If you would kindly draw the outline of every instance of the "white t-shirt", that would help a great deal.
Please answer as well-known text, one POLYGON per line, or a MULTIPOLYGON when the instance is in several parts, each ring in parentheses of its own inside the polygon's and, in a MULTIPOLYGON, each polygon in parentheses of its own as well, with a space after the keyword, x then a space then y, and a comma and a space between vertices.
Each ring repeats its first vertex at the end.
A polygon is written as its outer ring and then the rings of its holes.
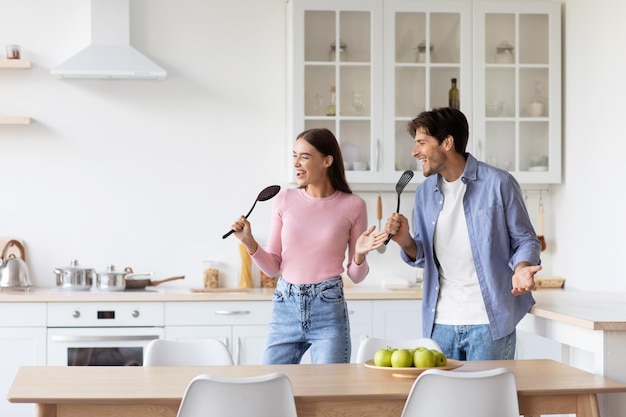
POLYGON ((462 181, 462 177, 452 182, 448 182, 441 176, 440 187, 444 196, 443 207, 440 213, 435 227, 434 240, 435 255, 439 265, 439 281, 440 289, 435 318, 435 323, 453 325, 487 324, 489 323, 481 293, 470 245, 469 236, 463 206, 463 197, 467 187, 462 181))

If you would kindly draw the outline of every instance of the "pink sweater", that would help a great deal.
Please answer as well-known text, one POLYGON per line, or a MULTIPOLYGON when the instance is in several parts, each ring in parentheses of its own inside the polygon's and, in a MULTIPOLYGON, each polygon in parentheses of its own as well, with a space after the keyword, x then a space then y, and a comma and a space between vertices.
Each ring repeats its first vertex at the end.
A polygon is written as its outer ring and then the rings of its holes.
POLYGON ((340 275, 344 272, 343 262, 348 248, 348 257, 347 274, 353 282, 357 283, 364 280, 369 271, 367 260, 360 265, 354 263, 355 244, 358 238, 367 228, 367 212, 364 200, 359 196, 338 191, 326 198, 315 198, 308 195, 304 189, 297 188, 284 190, 277 195, 272 212, 272 221, 266 249, 259 247, 252 257, 258 268, 271 277, 281 272, 284 279, 293 284, 307 284, 318 283, 340 275))

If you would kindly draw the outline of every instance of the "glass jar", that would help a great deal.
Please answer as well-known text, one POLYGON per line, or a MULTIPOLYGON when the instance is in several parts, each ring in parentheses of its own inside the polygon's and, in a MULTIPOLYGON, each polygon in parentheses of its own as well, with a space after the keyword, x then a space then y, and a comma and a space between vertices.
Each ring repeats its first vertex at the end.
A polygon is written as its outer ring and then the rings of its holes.
POLYGON ((342 41, 340 40, 338 51, 337 50, 337 45, 335 41, 332 42, 330 46, 329 57, 329 61, 333 62, 337 60, 337 52, 339 52, 339 59, 341 62, 343 53, 346 51, 346 44, 342 41))
POLYGON ((203 272, 203 283, 205 288, 219 288, 219 268, 220 262, 211 260, 203 262, 205 266, 203 272))
POLYGON ((501 41, 496 47, 496 63, 501 64, 510 64, 514 63, 513 46, 508 43, 508 41, 501 41))
POLYGON ((6 58, 9 59, 20 59, 20 45, 10 44, 6 46, 6 58))
MULTIPOLYGON (((421 63, 427 62, 426 61, 426 43, 427 42, 423 41, 417 46, 417 53, 416 62, 421 63)), ((430 62, 434 61, 433 60, 433 46, 431 43, 429 49, 430 58, 430 62)))

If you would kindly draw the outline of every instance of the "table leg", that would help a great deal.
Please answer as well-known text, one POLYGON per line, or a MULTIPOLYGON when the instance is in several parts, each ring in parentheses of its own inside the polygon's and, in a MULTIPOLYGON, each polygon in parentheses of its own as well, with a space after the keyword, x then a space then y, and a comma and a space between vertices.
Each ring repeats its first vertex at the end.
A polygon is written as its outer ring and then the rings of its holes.
POLYGON ((55 417, 57 416, 57 412, 56 405, 54 404, 36 404, 36 417, 55 417))
POLYGON ((596 394, 582 394, 577 396, 577 417, 600 417, 600 413, 599 408, 598 399, 596 394))

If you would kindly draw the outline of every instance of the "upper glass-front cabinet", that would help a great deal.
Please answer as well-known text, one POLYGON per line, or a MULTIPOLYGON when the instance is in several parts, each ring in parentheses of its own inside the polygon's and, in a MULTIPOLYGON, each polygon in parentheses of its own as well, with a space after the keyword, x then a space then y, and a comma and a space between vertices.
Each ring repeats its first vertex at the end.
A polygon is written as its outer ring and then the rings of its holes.
POLYGON ((437 106, 447 106, 451 80, 456 77, 461 99, 461 107, 471 118, 471 67, 469 63, 471 34, 469 23, 471 12, 469 3, 453 1, 371 0, 344 1, 322 0, 293 0, 291 4, 293 82, 292 89, 292 137, 308 128, 325 127, 334 132, 342 148, 348 180, 352 183, 395 183, 403 171, 409 169, 417 171, 414 182, 421 182, 421 169, 411 154, 413 140, 406 130, 407 123, 421 111, 437 106))
POLYGON ((382 133, 382 41, 382 1, 368 1, 296 0, 291 2, 293 31, 293 86, 291 108, 293 112, 292 146, 296 136, 304 130, 312 128, 327 128, 335 134, 341 145, 349 182, 377 182, 381 164, 378 140, 382 133))
POLYGON ((385 12, 384 37, 386 41, 384 57, 385 127, 384 165, 388 169, 383 175, 386 180, 395 182, 404 170, 415 170, 417 182, 423 181, 422 171, 418 161, 411 154, 414 143, 413 138, 407 133, 407 125, 416 115, 425 110, 449 105, 449 92, 454 78, 460 93, 460 108, 470 120, 472 116, 471 101, 471 31, 469 18, 471 14, 470 3, 438 1, 434 2, 405 1, 385 2, 385 12))
MULTIPOLYGON (((460 93, 459 106, 470 122, 470 139, 467 150, 480 159, 511 172, 523 183, 541 183, 560 182, 561 174, 560 3, 385 0, 291 0, 289 4, 291 40, 290 131, 290 152, 296 135, 306 129, 323 126, 334 132, 342 148, 348 180, 352 183, 395 183, 403 171, 409 169, 416 171, 414 183, 424 179, 417 161, 411 154, 414 141, 406 131, 407 123, 421 111, 449 105, 449 92, 454 78, 460 93)), ((290 165, 289 170, 292 182, 294 169, 290 165)))
POLYGON ((477 156, 488 163, 509 171, 522 183, 559 183, 561 179, 561 28, 560 3, 538 3, 476 2, 474 6, 475 58, 474 64, 475 80, 475 117, 473 131, 477 156))

